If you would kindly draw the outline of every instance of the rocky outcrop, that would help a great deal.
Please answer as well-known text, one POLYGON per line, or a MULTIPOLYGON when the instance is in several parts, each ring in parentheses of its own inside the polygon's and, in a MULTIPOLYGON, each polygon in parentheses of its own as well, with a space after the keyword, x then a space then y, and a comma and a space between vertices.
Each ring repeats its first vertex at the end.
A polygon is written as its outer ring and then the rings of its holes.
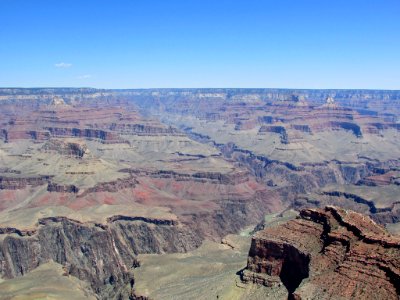
POLYGON ((359 164, 336 161, 312 164, 303 164, 300 166, 295 166, 289 163, 272 160, 260 155, 255 155, 252 151, 240 149, 233 145, 224 145, 219 148, 227 157, 232 158, 248 168, 251 174, 264 181, 274 180, 279 177, 280 182, 287 184, 285 187, 285 194, 291 193, 294 194, 303 193, 333 183, 356 183, 363 178, 373 174, 376 167, 373 163, 359 163, 359 164))
POLYGON ((349 193, 337 191, 329 191, 325 192, 322 192, 323 195, 326 195, 336 197, 343 197, 347 199, 349 199, 357 203, 364 204, 368 206, 370 213, 374 214, 376 213, 380 213, 390 211, 393 209, 395 204, 393 204, 389 207, 383 207, 377 208, 374 202, 357 195, 349 193))
POLYGON ((9 235, 3 238, 0 244, 0 254, 1 268, 0 272, 4 278, 12 278, 23 275, 43 263, 52 260, 65 266, 67 274, 77 277, 82 280, 89 282, 95 293, 104 296, 111 294, 126 294, 124 290, 126 285, 135 280, 130 271, 131 267, 138 265, 133 253, 113 236, 110 232, 94 226, 89 227, 79 223, 68 220, 63 220, 46 226, 40 226, 36 234, 32 237, 28 238, 9 235))
POLYGON ((12 278, 24 275, 38 266, 51 260, 63 265, 67 274, 74 276, 89 283, 95 293, 102 299, 115 298, 127 298, 134 295, 134 282, 133 269, 139 265, 136 255, 140 253, 184 252, 199 246, 201 240, 190 231, 181 226, 173 220, 151 219, 136 217, 115 216, 108 219, 106 224, 84 223, 72 220, 65 217, 53 217, 40 219, 36 230, 26 231, 10 228, 0 229, 2 236, 0 240, 0 275, 5 278, 12 278))
POLYGON ((395 113, 391 119, 375 111, 364 109, 373 102, 375 110, 386 110, 385 105, 398 111, 398 102, 389 103, 387 94, 383 100, 378 92, 371 94, 365 91, 342 91, 334 90, 306 91, 284 90, 277 91, 258 89, 252 90, 218 90, 218 93, 207 93, 207 97, 200 91, 158 91, 156 99, 151 96, 133 96, 132 99, 135 103, 143 108, 176 115, 191 116, 212 122, 222 120, 229 124, 234 124, 234 130, 248 130, 258 128, 261 135, 270 132, 280 134, 282 144, 302 142, 310 133, 322 132, 328 130, 342 130, 352 132, 357 138, 362 138, 364 133, 373 134, 381 134, 383 130, 394 129, 399 129, 395 113))
POLYGON ((296 124, 292 124, 291 127, 292 129, 306 133, 311 133, 311 129, 309 125, 296 124))
POLYGON ((73 185, 68 185, 60 184, 49 182, 47 187, 47 191, 49 192, 68 193, 77 193, 79 192, 79 188, 77 186, 73 185))
POLYGON ((257 125, 257 120, 247 119, 242 119, 240 120, 236 120, 235 123, 235 130, 249 130, 255 128, 257 125))
POLYGON ((10 177, 0 176, 0 190, 2 189, 13 190, 23 189, 29 186, 35 187, 47 184, 47 183, 52 177, 53 176, 48 176, 26 177, 10 177))
POLYGON ((359 125, 353 123, 347 122, 337 122, 331 121, 333 122, 330 122, 328 127, 337 130, 342 129, 351 131, 354 135, 358 137, 362 137, 362 133, 361 128, 359 125))
POLYGON ((281 139, 281 143, 286 144, 288 143, 288 135, 286 130, 285 127, 281 126, 270 126, 265 125, 261 126, 258 133, 261 134, 268 132, 278 133, 280 135, 281 139))
POLYGON ((0 131, 0 137, 2 137, 3 138, 5 142, 14 141, 12 140, 30 139, 42 141, 49 139, 50 135, 48 131, 34 130, 27 130, 3 129, 1 130, 0 131))
POLYGON ((242 171, 234 171, 226 174, 215 172, 198 172, 190 174, 188 173, 180 173, 173 171, 167 170, 163 170, 153 171, 138 169, 121 169, 120 172, 133 174, 137 176, 146 176, 154 178, 169 178, 174 179, 178 181, 184 181, 207 182, 217 184, 228 184, 233 185, 242 183, 248 181, 248 172, 242 171))
POLYGON ((60 137, 76 137, 92 139, 97 139, 105 141, 114 141, 119 140, 119 136, 112 132, 103 130, 87 128, 70 128, 50 127, 44 128, 50 132, 51 136, 60 137))
POLYGON ((175 128, 171 127, 166 127, 150 125, 142 124, 112 124, 110 128, 112 130, 116 130, 124 134, 132 134, 148 136, 167 135, 181 135, 179 131, 175 128))
POLYGON ((193 133, 191 128, 187 128, 186 131, 193 139, 202 143, 212 143, 217 148, 229 159, 233 159, 249 170, 250 174, 267 183, 279 178, 280 184, 285 186, 282 191, 286 197, 290 194, 294 194, 305 193, 328 184, 340 183, 350 183, 355 184, 366 177, 381 174, 380 170, 381 166, 386 168, 387 163, 391 164, 392 162, 369 161, 360 163, 348 162, 333 160, 329 162, 313 163, 302 163, 299 165, 294 165, 290 163, 271 159, 262 155, 257 155, 250 150, 238 148, 234 143, 220 144, 213 142, 209 136, 193 133))
POLYGON ((52 139, 51 140, 45 143, 41 149, 41 150, 46 152, 48 151, 52 151, 58 153, 62 155, 75 157, 76 158, 81 158, 85 156, 83 155, 88 155, 90 151, 85 143, 77 141, 68 141, 52 139))
POLYGON ((299 218, 278 226, 269 228, 259 232, 253 237, 246 268, 241 275, 243 281, 272 286, 283 284, 287 288, 290 299, 318 299, 322 298, 341 299, 373 299, 378 292, 381 299, 397 299, 400 295, 400 239, 390 235, 379 225, 364 215, 330 206, 323 209, 306 209, 301 211, 299 218))
POLYGON ((396 180, 399 178, 399 174, 396 172, 387 171, 383 169, 382 171, 378 169, 374 175, 365 178, 356 183, 358 184, 356 185, 377 186, 384 186, 392 184, 396 184, 396 180))
POLYGON ((292 208, 299 210, 306 208, 312 208, 323 207, 327 205, 334 205, 368 215, 371 218, 379 224, 384 225, 391 223, 397 223, 400 219, 400 201, 395 201, 395 199, 385 205, 380 204, 373 200, 370 200, 363 196, 356 194, 347 192, 331 190, 332 191, 322 191, 310 196, 306 194, 299 196, 293 201, 292 208))
POLYGON ((83 197, 90 193, 103 192, 116 192, 122 189, 129 188, 134 188, 138 183, 138 182, 135 177, 130 176, 130 177, 122 179, 118 179, 114 181, 97 183, 95 186, 88 188, 84 190, 77 196, 82 197, 83 197))
MULTIPOLYGON (((19 101, 14 99, 0 103, 2 107, 0 111, 0 119, 5 121, 0 123, 0 136, 6 143, 18 140, 27 140, 44 141, 54 138, 78 138, 99 141, 106 144, 129 143, 122 135, 159 136, 182 136, 178 129, 170 126, 166 126, 158 121, 147 118, 143 118, 122 94, 111 92, 107 96, 95 93, 82 95, 78 97, 73 94, 72 98, 67 95, 40 95, 47 100, 40 101, 34 93, 30 95, 33 101, 22 102, 21 109, 16 110, 14 105, 18 105, 19 101), (89 101, 83 101, 88 96, 94 98, 89 101)), ((48 149, 55 148, 49 143, 48 149)), ((29 99, 29 94, 21 97, 29 99)))
POLYGON ((215 172, 199 172, 191 175, 192 178, 208 179, 219 184, 229 184, 233 185, 242 183, 248 181, 248 174, 245 172, 233 172, 228 174, 224 174, 215 172))

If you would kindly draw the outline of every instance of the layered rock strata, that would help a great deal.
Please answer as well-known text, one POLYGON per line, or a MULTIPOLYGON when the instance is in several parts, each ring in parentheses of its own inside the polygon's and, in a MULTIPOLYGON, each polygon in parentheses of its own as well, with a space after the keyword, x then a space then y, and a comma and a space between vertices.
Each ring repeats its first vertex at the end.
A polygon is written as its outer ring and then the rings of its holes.
POLYGON ((0 228, 0 273, 3 278, 12 278, 21 276, 43 264, 49 261, 54 261, 64 266, 65 273, 78 278, 89 283, 95 294, 103 299, 114 298, 134 298, 134 280, 133 269, 139 265, 136 255, 142 253, 185 252, 199 246, 201 241, 193 232, 180 226, 176 221, 165 219, 151 219, 140 217, 119 216, 110 217, 106 224, 90 223, 84 223, 63 217, 54 217, 39 219, 37 229, 21 231, 15 228, 0 228))
POLYGON ((271 227, 259 232, 253 237, 246 268, 242 274, 242 280, 268 286, 274 286, 282 284, 286 287, 290 298, 297 299, 398 299, 400 294, 400 239, 390 235, 379 225, 366 216, 350 211, 331 206, 324 209, 305 209, 300 212, 300 217, 277 227, 271 227))

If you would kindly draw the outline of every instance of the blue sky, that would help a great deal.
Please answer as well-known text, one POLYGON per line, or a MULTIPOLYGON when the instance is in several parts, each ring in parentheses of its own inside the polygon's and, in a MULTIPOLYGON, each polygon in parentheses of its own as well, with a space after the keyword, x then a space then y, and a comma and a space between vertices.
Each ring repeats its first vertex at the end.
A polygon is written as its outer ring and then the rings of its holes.
POLYGON ((0 86, 36 87, 63 86, 85 86, 105 88, 198 87, 266 87, 289 88, 355 88, 400 89, 400 0, 243 0, 181 0, 129 0, 98 1, 88 0, 0 0, 0 86))

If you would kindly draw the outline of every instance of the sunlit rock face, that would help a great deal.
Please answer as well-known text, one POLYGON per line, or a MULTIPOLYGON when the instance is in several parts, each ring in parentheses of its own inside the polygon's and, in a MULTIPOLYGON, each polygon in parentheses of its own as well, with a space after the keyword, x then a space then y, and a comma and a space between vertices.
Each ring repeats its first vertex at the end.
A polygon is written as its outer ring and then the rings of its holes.
POLYGON ((379 293, 379 298, 390 299, 398 299, 400 274, 400 239, 390 235, 380 226, 364 215, 334 207, 327 207, 323 209, 315 209, 301 210, 299 218, 278 226, 259 231, 253 238, 249 254, 247 267, 242 274, 242 280, 270 286, 283 284, 287 288, 290 298, 297 299, 337 298, 369 298, 375 293, 379 293))

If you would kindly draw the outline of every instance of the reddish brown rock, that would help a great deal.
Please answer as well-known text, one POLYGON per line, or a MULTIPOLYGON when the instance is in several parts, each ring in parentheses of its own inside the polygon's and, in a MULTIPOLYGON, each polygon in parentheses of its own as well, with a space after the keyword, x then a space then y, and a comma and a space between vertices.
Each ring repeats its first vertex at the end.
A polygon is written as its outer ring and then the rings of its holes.
POLYGON ((29 108, 30 114, 26 114, 27 107, 20 110, 10 109, 5 108, 0 113, 0 118, 5 121, 0 123, 0 138, 7 142, 19 140, 34 139, 32 140, 44 141, 54 137, 61 138, 70 137, 101 141, 105 143, 123 143, 125 142, 120 135, 148 135, 152 136, 165 135, 180 135, 181 133, 175 128, 142 117, 131 104, 125 103, 123 108, 116 105, 116 103, 99 105, 83 103, 76 105, 65 105, 62 99, 53 100, 49 105, 44 105, 29 108))
POLYGON ((288 290, 289 296, 296 299, 398 299, 400 294, 400 239, 388 234, 385 229, 367 217, 361 214, 331 206, 324 209, 306 209, 301 211, 300 217, 279 226, 266 229, 257 233, 253 238, 246 269, 242 272, 242 279, 268 286, 274 286, 283 283, 288 290))

